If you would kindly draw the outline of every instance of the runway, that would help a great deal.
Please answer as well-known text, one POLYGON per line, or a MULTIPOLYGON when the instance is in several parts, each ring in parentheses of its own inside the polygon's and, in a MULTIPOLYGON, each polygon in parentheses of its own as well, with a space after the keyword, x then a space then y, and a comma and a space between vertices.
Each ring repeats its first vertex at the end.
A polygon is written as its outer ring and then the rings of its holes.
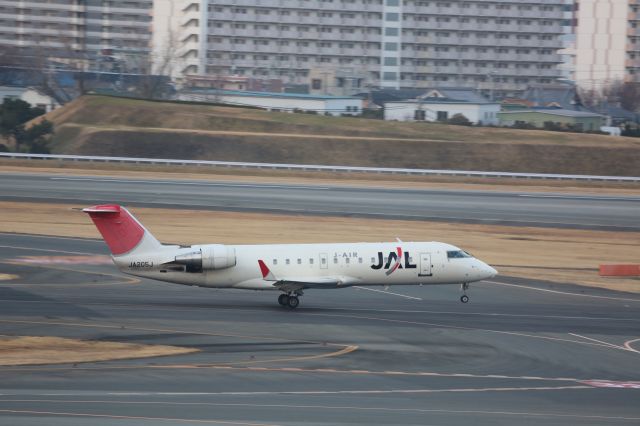
MULTIPOLYGON (((296 312, 278 307, 273 293, 202 289, 134 279, 119 274, 115 268, 103 261, 107 249, 101 241, 0 233, 0 271, 19 278, 0 282, 0 335, 41 335, 197 347, 201 352, 182 356, 64 365, 0 367, 0 424, 13 425, 219 425, 308 425, 331 424, 356 425, 635 425, 640 423, 640 296, 622 293, 504 277, 472 286, 470 304, 461 305, 457 286, 391 288, 389 293, 356 289, 307 291, 296 312)), ((1 194, 7 195, 3 177, 1 194)))
POLYGON ((62 174, 28 174, 2 173, 0 181, 0 200, 23 201, 65 202, 87 204, 114 202, 130 206, 198 209, 381 218, 388 219, 422 220, 527 226, 625 231, 640 231, 640 197, 628 196, 592 196, 545 193, 445 190, 419 190, 318 185, 257 184, 188 180, 151 180, 123 178, 66 176, 62 174))

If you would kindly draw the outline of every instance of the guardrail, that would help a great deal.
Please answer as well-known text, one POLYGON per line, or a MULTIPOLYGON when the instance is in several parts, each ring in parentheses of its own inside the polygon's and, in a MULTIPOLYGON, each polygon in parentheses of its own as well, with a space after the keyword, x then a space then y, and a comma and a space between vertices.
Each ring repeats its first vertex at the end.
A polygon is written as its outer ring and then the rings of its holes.
POLYGON ((640 177, 616 176, 602 176, 524 173, 495 172, 487 171, 474 171, 392 168, 357 167, 347 166, 310 165, 290 164, 266 163, 233 162, 165 159, 116 157, 92 156, 59 155, 13 153, 0 153, 0 158, 68 161, 73 162, 108 163, 146 164, 157 165, 198 166, 257 169, 339 172, 354 173, 400 174, 407 175, 479 177, 490 178, 535 179, 594 181, 625 182, 640 182, 640 177))

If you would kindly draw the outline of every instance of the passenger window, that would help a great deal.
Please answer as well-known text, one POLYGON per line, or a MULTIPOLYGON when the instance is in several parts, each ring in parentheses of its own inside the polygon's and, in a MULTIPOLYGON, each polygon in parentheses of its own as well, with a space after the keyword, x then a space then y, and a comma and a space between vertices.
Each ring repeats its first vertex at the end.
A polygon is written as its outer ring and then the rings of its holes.
POLYGON ((371 263, 375 264, 376 262, 375 263, 375 258, 373 257, 371 257, 371 263))
POLYGON ((273 265, 277 265, 277 259, 273 259, 273 265))
POLYGON ((358 258, 358 263, 362 264, 363 262, 363 258, 361 257, 358 258))
POLYGON ((350 259, 349 258, 345 258, 345 263, 348 264, 350 263, 350 259))
POLYGON ((337 264, 338 263, 338 259, 336 258, 332 259, 334 260, 334 264, 337 264))
POLYGON ((312 266, 314 264, 314 260, 315 259, 311 258, 310 257, 309 262, 312 266))
POLYGON ((322 264, 325 264, 326 263, 326 259, 324 258, 322 258, 321 261, 322 264))
POLYGON ((299 257, 297 260, 297 264, 301 264, 302 262, 302 261, 299 257))
POLYGON ((286 265, 289 265, 290 263, 290 259, 287 258, 285 261, 286 265))

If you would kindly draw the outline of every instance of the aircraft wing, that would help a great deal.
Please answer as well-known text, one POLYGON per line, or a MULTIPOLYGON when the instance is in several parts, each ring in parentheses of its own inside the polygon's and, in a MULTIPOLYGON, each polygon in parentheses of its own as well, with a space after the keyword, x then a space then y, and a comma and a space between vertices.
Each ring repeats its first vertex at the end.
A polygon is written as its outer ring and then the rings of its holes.
POLYGON ((342 286, 347 286, 356 284, 358 280, 350 277, 341 276, 305 277, 280 277, 276 278, 263 261, 259 260, 258 262, 262 273, 263 279, 267 281, 272 281, 273 286, 285 292, 289 292, 312 288, 334 288, 342 286))
POLYGON ((283 278, 273 283, 273 286, 283 291, 288 292, 311 288, 335 288, 343 284, 341 279, 334 277, 314 277, 312 278, 283 278))

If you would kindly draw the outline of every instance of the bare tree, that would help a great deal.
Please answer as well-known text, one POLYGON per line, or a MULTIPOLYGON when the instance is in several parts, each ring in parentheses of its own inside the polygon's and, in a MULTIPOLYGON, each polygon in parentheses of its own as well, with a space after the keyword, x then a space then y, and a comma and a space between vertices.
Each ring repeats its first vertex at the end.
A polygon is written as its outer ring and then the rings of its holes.
POLYGON ((583 87, 580 91, 580 97, 585 106, 596 109, 600 109, 605 105, 619 106, 630 111, 636 111, 640 110, 640 83, 624 82, 620 80, 616 80, 597 88, 592 87, 587 89, 583 87))
POLYGON ((155 49, 150 53, 140 54, 132 58, 137 71, 141 76, 137 86, 138 95, 146 99, 154 99, 163 97, 166 93, 167 88, 176 63, 178 60, 178 48, 179 44, 178 35, 171 25, 169 25, 165 40, 160 49, 155 49))
POLYGON ((640 112, 640 83, 625 82, 623 86, 621 95, 620 96, 620 103, 622 107, 630 111, 635 112, 640 112))

